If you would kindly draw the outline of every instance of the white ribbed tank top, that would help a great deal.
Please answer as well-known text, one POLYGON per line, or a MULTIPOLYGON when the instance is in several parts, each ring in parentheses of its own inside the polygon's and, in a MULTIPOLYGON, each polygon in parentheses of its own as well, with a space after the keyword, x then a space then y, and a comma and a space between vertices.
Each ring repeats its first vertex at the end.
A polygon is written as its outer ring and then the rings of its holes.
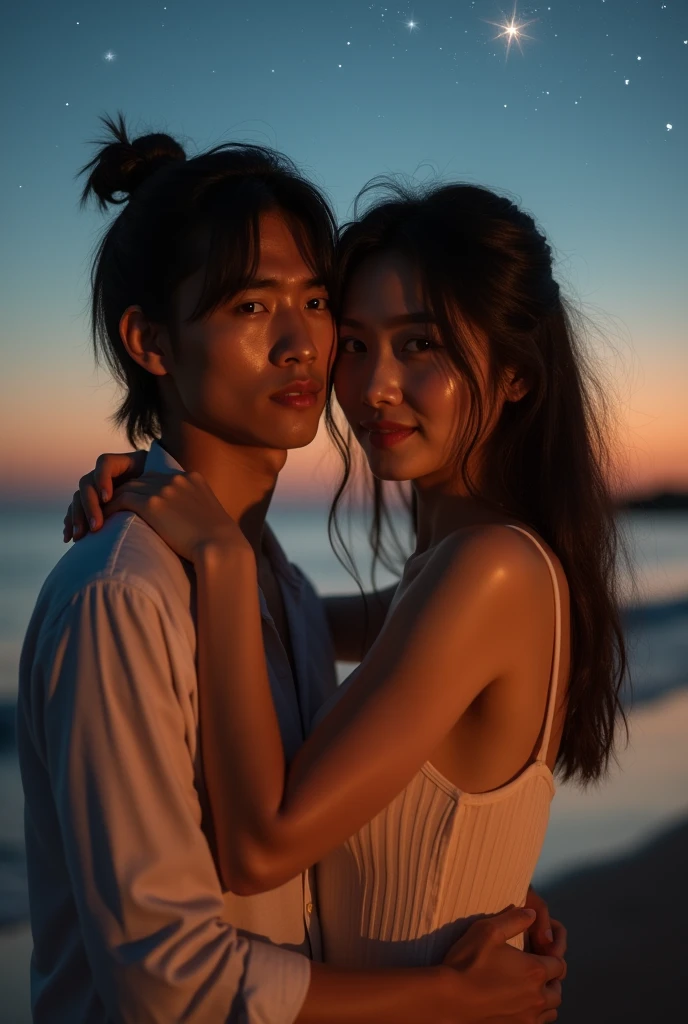
MULTIPOLYGON (((346 967, 417 966, 438 964, 476 916, 498 912, 510 904, 522 907, 547 829, 550 805, 555 789, 552 773, 545 761, 554 718, 561 649, 561 603, 556 572, 547 552, 532 535, 518 526, 510 526, 530 538, 546 559, 553 584, 555 604, 555 631, 552 666, 542 739, 535 760, 508 784, 487 793, 472 794, 461 791, 428 762, 389 805, 343 845, 325 856, 317 865, 317 887, 325 962, 346 967)), ((512 945, 523 948, 523 937, 511 939, 512 945)), ((329 701, 316 720, 333 706, 329 701)))

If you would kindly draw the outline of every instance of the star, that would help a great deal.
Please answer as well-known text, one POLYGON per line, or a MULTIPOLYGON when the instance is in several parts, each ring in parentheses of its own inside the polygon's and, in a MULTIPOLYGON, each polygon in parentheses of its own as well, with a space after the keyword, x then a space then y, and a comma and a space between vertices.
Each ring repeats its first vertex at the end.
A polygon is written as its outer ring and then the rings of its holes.
POLYGON ((414 20, 412 19, 406 22, 406 27, 410 30, 408 31, 412 32, 417 29, 418 25, 418 23, 414 20))
POLYGON ((116 59, 116 55, 113 51, 108 51, 103 55, 103 59, 107 62, 112 62, 116 59))
POLYGON ((625 79, 624 82, 624 83, 626 86, 629 85, 630 81, 629 79, 625 79))
POLYGON ((510 22, 502 23, 488 22, 501 30, 497 38, 503 38, 507 39, 506 58, 508 58, 512 45, 515 41, 522 53, 521 42, 521 38, 530 38, 523 30, 537 19, 532 19, 529 21, 521 22, 517 21, 516 10, 514 6, 514 11, 510 22))
POLYGON ((667 131, 671 131, 673 127, 673 125, 669 123, 666 124, 666 129, 667 131))

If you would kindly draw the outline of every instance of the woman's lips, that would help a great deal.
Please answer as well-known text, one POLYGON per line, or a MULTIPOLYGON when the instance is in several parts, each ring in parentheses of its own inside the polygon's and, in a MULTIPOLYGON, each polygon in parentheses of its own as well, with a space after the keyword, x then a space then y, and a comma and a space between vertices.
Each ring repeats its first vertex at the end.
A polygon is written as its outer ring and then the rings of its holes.
POLYGON ((380 421, 378 424, 368 423, 360 424, 367 430, 370 442, 374 446, 379 449, 385 449, 393 447, 400 444, 416 432, 417 427, 405 427, 404 425, 391 422, 380 421))

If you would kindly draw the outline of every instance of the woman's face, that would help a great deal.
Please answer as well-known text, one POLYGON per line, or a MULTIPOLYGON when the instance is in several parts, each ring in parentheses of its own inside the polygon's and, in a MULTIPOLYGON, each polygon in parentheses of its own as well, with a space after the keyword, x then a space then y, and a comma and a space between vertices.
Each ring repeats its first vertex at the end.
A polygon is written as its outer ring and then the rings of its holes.
MULTIPOLYGON (((382 480, 439 482, 453 477, 455 439, 469 408, 469 392, 445 348, 425 304, 418 276, 412 264, 400 253, 391 251, 368 257, 352 277, 345 294, 340 329, 338 357, 334 371, 334 385, 337 398, 354 433, 363 448, 374 475, 382 480)), ((483 346, 475 345, 476 370, 484 377, 488 359, 483 346)))

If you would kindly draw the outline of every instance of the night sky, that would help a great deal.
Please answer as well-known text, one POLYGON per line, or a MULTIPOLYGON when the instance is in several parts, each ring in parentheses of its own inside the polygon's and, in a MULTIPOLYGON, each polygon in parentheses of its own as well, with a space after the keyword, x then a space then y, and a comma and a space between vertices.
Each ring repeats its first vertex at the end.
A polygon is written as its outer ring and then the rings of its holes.
POLYGON ((218 3, 214 1, 23 3, 5 11, 0 49, 3 125, 0 343, 2 347, 3 477, 13 491, 61 490, 103 447, 120 446, 105 423, 113 397, 104 374, 94 375, 89 348, 86 310, 88 255, 105 220, 94 210, 80 214, 75 171, 92 155, 87 142, 99 134, 98 115, 123 110, 132 128, 169 131, 185 140, 192 151, 232 138, 281 148, 329 192, 342 219, 350 215, 352 198, 367 179, 382 172, 473 181, 508 191, 534 213, 556 247, 559 280, 594 316, 614 351, 605 358, 620 393, 631 485, 688 481, 688 419, 685 412, 688 233, 685 190, 688 177, 688 1, 591 0, 505 7, 491 0, 384 5, 360 2, 218 3))

